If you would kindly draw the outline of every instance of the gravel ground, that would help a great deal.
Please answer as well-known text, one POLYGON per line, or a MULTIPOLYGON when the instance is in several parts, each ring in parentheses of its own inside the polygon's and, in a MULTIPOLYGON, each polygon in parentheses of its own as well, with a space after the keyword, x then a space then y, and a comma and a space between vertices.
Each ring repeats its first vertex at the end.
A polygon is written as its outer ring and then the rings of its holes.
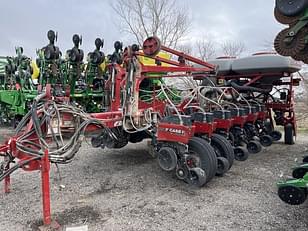
POLYGON ((295 106, 296 112, 296 117, 297 129, 300 131, 302 131, 307 133, 308 129, 308 108, 306 100, 305 102, 296 102, 295 106))
MULTIPOLYGON (((86 142, 71 165, 61 165, 59 173, 52 165, 51 180, 52 216, 63 226, 87 224, 90 230, 228 230, 308 230, 308 221, 306 216, 307 204, 292 206, 283 203, 278 197, 275 183, 279 180, 279 175, 283 172, 290 174, 295 158, 301 158, 307 150, 307 135, 302 134, 298 137, 296 145, 288 146, 281 143, 274 144, 260 153, 253 155, 245 162, 235 162, 231 170, 223 177, 216 177, 206 186, 200 189, 192 188, 161 170, 155 161, 148 155, 145 143, 131 145, 119 150, 109 150, 93 149, 86 142)), ((0 231, 35 230, 42 222, 40 187, 40 172, 27 173, 22 171, 18 171, 12 175, 12 192, 6 195, 0 192, 0 231)), ((4 137, 8 130, 0 129, 0 137, 4 137)), ((3 183, 0 189, 3 192, 3 183)))

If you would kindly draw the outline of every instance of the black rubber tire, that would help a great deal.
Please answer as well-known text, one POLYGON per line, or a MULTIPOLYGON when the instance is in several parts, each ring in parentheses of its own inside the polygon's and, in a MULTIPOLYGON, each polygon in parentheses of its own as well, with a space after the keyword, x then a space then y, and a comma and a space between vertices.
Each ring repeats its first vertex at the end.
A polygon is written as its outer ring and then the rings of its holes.
POLYGON ((307 197, 307 194, 306 189, 298 187, 291 185, 285 185, 287 186, 283 186, 279 187, 278 192, 280 199, 286 203, 293 205, 298 205, 304 203, 307 197))
POLYGON ((240 161, 244 161, 248 159, 249 155, 249 153, 246 147, 240 146, 236 147, 234 149, 235 160, 240 161))
POLYGON ((282 24, 289 25, 295 23, 299 20, 300 16, 300 15, 295 16, 291 17, 287 16, 282 14, 277 7, 275 7, 274 12, 274 16, 277 21, 282 24))
POLYGON ((267 135, 264 135, 260 137, 260 142, 263 147, 267 147, 271 146, 273 142, 273 138, 271 136, 267 135))
POLYGON ((222 157, 217 157, 217 165, 218 165, 217 169, 216 176, 222 176, 230 169, 229 162, 226 158, 222 157))
POLYGON ((201 138, 197 137, 192 137, 189 142, 188 144, 188 148, 189 152, 191 151, 195 154, 197 154, 200 159, 200 163, 201 162, 199 167, 205 171, 207 178, 206 183, 210 181, 215 175, 217 171, 217 158, 214 150, 209 143, 201 138))
POLYGON ((304 177, 304 176, 308 171, 308 169, 306 168, 300 167, 295 168, 292 172, 292 176, 296 179, 299 179, 304 177))
POLYGON ((276 7, 277 9, 281 14, 289 17, 296 16, 299 14, 301 14, 308 5, 307 0, 291 0, 293 1, 287 0, 276 0, 276 7))
POLYGON ((232 147, 235 145, 235 137, 234 136, 230 131, 228 135, 228 140, 232 147))
POLYGON ((270 120, 268 118, 265 122, 264 120, 264 126, 267 132, 269 132, 269 133, 274 130, 273 126, 270 120))
POLYGON ((249 153, 254 154, 258 153, 262 150, 262 146, 260 142, 259 141, 251 140, 253 141, 249 141, 247 144, 247 149, 249 153))
POLYGON ((282 137, 282 133, 280 131, 274 130, 269 133, 269 134, 273 139, 273 141, 279 141, 282 137))
POLYGON ((284 130, 284 132, 285 144, 292 145, 295 143, 294 140, 294 130, 292 124, 288 123, 290 124, 285 125, 284 130))
POLYGON ((232 166, 234 161, 234 151, 233 147, 230 143, 224 136, 217 134, 213 134, 211 138, 211 145, 214 149, 217 156, 218 157, 223 157, 227 159, 229 163, 229 170, 232 166))

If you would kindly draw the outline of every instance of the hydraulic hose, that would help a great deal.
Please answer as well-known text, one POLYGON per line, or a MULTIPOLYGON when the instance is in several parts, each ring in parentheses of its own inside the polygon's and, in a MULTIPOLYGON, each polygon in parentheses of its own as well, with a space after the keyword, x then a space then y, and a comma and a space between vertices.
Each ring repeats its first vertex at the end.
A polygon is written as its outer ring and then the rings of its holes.
POLYGON ((22 161, 15 165, 11 168, 3 173, 4 174, 0 175, 0 182, 6 177, 10 175, 15 171, 21 167, 24 167, 22 166, 26 165, 32 161, 37 160, 42 158, 40 157, 36 157, 22 161))
POLYGON ((239 91, 248 91, 255 92, 266 93, 270 93, 271 90, 258 88, 249 86, 243 86, 239 85, 234 81, 236 80, 230 80, 228 83, 230 86, 239 91))

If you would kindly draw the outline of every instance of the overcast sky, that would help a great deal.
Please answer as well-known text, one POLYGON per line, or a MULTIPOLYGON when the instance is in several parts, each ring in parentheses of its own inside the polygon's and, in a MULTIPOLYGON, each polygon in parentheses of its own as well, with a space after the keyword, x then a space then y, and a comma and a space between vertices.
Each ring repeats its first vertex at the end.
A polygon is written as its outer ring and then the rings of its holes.
MULTIPOLYGON (((14 0, 2 0, 0 4, 0 26, 1 30, 0 39, 0 55, 10 55, 14 54, 14 47, 19 45, 24 47, 24 54, 31 56, 35 56, 35 50, 42 47, 47 44, 46 33, 50 28, 58 32, 58 45, 63 52, 72 47, 71 37, 75 32, 83 36, 82 50, 83 48, 86 54, 94 49, 94 41, 96 37, 101 37, 105 39, 105 53, 112 51, 113 42, 116 40, 132 43, 136 42, 125 34, 121 34, 115 23, 117 17, 110 6, 110 0, 30 0, 26 1, 14 0)), ((272 42, 275 35, 284 27, 274 20, 273 14, 274 0, 256 0, 252 1, 246 0, 178 0, 178 4, 185 4, 192 21, 192 27, 185 38, 183 39, 183 43, 193 42, 199 39, 204 35, 219 43, 226 40, 242 40, 246 45, 248 54, 264 49, 264 44, 272 42)))

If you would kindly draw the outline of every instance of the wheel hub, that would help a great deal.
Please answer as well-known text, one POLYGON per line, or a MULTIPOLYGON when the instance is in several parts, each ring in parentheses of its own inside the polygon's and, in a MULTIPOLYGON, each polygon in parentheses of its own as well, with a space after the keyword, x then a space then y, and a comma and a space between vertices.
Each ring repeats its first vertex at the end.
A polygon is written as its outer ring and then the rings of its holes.
POLYGON ((186 179, 188 174, 187 175, 187 170, 183 168, 179 167, 175 170, 177 171, 175 172, 178 179, 182 180, 186 179))

